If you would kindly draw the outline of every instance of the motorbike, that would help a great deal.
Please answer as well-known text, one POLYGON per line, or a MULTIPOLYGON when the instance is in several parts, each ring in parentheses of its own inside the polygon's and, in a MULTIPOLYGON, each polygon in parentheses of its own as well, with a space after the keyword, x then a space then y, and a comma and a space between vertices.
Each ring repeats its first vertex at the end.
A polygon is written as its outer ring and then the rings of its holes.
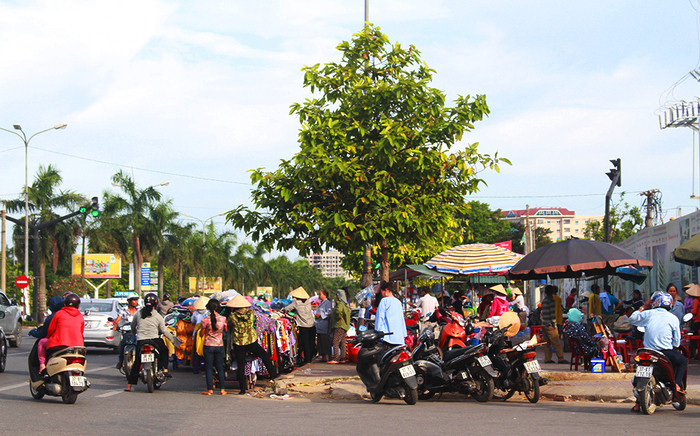
POLYGON ((444 353, 450 350, 466 347, 469 340, 475 336, 476 332, 470 319, 466 319, 459 313, 451 309, 440 308, 431 316, 430 320, 441 325, 438 343, 440 353, 444 353))
POLYGON ((512 397, 516 391, 523 393, 531 403, 537 403, 540 398, 540 386, 545 381, 540 376, 541 369, 536 357, 535 347, 538 345, 536 336, 531 340, 512 347, 510 341, 505 333, 511 325, 501 328, 485 334, 485 340, 488 344, 488 355, 499 374, 494 379, 494 400, 505 401, 512 397))
POLYGON ((167 381, 168 377, 163 368, 159 367, 159 353, 157 348, 151 344, 144 343, 137 352, 140 352, 141 364, 139 373, 139 377, 141 380, 147 387, 148 392, 152 393, 155 389, 159 389, 167 381))
MULTIPOLYGON (((637 366, 635 376, 633 380, 633 393, 643 413, 647 415, 653 414, 656 408, 670 403, 676 410, 681 411, 686 408, 686 395, 676 390, 676 385, 673 367, 670 361, 662 352, 650 349, 640 348, 635 359, 637 366)), ((689 355, 687 347, 682 346, 678 349, 687 359, 689 355)), ((688 381, 686 373, 684 384, 688 381)))
POLYGON ((416 373, 411 356, 406 345, 399 345, 395 346, 379 342, 387 333, 369 329, 358 333, 353 341, 354 345, 360 346, 356 368, 358 374, 370 394, 372 402, 378 402, 385 396, 389 398, 400 398, 410 405, 414 405, 418 399, 416 373))
POLYGON ((38 350, 38 339, 34 344, 28 359, 28 366, 30 378, 30 393, 34 399, 39 400, 46 395, 61 397, 63 402, 67 404, 75 404, 78 395, 90 387, 90 383, 85 376, 86 356, 86 347, 69 347, 55 352, 48 360, 46 364, 47 375, 43 376, 39 371, 38 350))
POLYGON ((123 340, 124 340, 123 363, 120 372, 125 375, 130 373, 134 363, 136 355, 136 344, 137 342, 136 335, 131 333, 131 327, 130 323, 126 323, 120 327, 123 340))
POLYGON ((493 378, 499 374, 493 369, 491 360, 486 353, 486 346, 482 343, 475 345, 454 349, 441 353, 439 345, 435 340, 432 328, 425 328, 420 335, 420 342, 412 354, 415 364, 419 398, 424 400, 432 398, 436 393, 451 392, 457 392, 471 396, 479 402, 487 402, 494 396, 494 383, 493 378))

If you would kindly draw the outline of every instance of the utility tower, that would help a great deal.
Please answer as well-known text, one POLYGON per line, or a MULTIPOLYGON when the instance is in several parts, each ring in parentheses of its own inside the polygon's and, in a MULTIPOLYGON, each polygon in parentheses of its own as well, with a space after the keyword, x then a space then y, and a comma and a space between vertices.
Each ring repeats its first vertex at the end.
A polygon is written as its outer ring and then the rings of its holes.
POLYGON ((646 207, 645 228, 652 227, 656 218, 660 217, 661 205, 661 197, 659 189, 653 189, 640 193, 640 195, 646 197, 643 202, 642 207, 646 207))

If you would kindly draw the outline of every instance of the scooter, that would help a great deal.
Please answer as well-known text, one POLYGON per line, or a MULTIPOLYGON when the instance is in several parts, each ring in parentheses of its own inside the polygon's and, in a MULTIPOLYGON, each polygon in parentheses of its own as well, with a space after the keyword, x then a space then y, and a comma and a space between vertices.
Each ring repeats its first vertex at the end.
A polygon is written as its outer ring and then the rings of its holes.
POLYGON ((135 361, 136 353, 136 344, 137 342, 136 335, 131 333, 131 327, 130 323, 125 323, 120 329, 125 344, 123 352, 123 363, 120 372, 126 376, 130 373, 135 361))
POLYGON ((486 334, 485 339, 489 345, 488 354, 498 372, 498 376, 494 378, 495 389, 494 400, 505 401, 512 397, 516 391, 523 393, 531 403, 537 403, 540 398, 540 386, 544 380, 540 376, 541 367, 536 359, 536 352, 534 348, 538 345, 536 336, 529 341, 512 347, 505 333, 511 325, 495 330, 486 334))
POLYGON ((159 389, 166 381, 169 377, 163 372, 164 368, 160 368, 159 363, 159 353, 156 347, 147 343, 142 345, 138 352, 140 352, 141 364, 139 375, 140 379, 147 387, 148 392, 152 393, 155 389, 159 389))
MULTIPOLYGON (((686 408, 686 395, 676 389, 675 377, 672 363, 661 351, 644 348, 640 348, 635 359, 637 366, 633 383, 633 393, 642 412, 647 415, 653 414, 656 408, 670 403, 676 410, 681 411, 686 408)), ((684 345, 676 349, 688 359, 690 350, 684 345)), ((683 319, 685 323, 691 319, 692 314, 686 314, 683 319)), ((687 382, 687 371, 683 380, 685 386, 687 382)))
POLYGON ((86 364, 86 347, 69 347, 55 352, 48 360, 46 365, 47 377, 42 376, 39 372, 38 349, 38 339, 34 345, 29 355, 28 364, 30 379, 30 393, 34 399, 39 400, 46 395, 61 397, 63 402, 67 404, 75 404, 78 394, 87 390, 90 386, 88 379, 84 376, 86 364))
POLYGON ((404 344, 395 346, 379 343, 386 334, 375 330, 366 330, 358 333, 353 341, 354 345, 360 345, 356 369, 358 374, 370 394, 373 403, 379 402, 383 396, 390 398, 400 398, 410 405, 414 405, 418 399, 416 373, 411 356, 408 349, 404 344))
POLYGON ((458 392, 471 396, 479 402, 488 402, 494 395, 494 383, 493 378, 499 374, 493 369, 491 360, 486 354, 486 347, 484 343, 461 348, 457 348, 447 351, 442 355, 435 341, 432 328, 426 328, 421 332, 419 344, 413 353, 417 376, 419 399, 431 399, 436 393, 451 392, 458 392))

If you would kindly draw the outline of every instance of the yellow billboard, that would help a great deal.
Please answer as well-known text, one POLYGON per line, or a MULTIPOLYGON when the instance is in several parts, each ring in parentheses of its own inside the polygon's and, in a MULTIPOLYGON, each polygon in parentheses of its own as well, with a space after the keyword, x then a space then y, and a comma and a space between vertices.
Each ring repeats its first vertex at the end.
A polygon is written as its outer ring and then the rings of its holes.
MULTIPOLYGON (((113 254, 85 254, 85 277, 98 279, 103 278, 121 278, 121 258, 113 254)), ((72 261, 72 276, 81 276, 82 255, 78 254, 73 254, 72 261)))
POLYGON ((200 294, 210 294, 222 291, 222 277, 189 277, 189 291, 193 293, 200 294))

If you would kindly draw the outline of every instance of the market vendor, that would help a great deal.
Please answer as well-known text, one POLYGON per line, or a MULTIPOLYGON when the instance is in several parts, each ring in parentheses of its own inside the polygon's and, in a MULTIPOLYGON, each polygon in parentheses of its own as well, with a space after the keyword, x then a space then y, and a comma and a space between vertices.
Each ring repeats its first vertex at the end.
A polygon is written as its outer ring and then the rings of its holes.
POLYGON ((315 354, 315 340, 316 330, 314 322, 314 317, 309 299, 310 297, 303 287, 298 287, 290 293, 293 301, 282 309, 284 312, 295 311, 295 321, 299 332, 298 336, 299 348, 303 355, 299 359, 303 364, 307 364, 311 362, 315 354))
POLYGON ((232 336, 233 348, 237 362, 237 378, 240 388, 239 395, 245 394, 247 390, 245 372, 246 354, 250 353, 256 357, 261 358, 271 379, 278 378, 278 373, 268 353, 258 342, 258 337, 255 328, 255 324, 256 318, 251 308, 251 303, 241 295, 237 295, 225 305, 233 310, 228 318, 229 326, 229 330, 232 336))

